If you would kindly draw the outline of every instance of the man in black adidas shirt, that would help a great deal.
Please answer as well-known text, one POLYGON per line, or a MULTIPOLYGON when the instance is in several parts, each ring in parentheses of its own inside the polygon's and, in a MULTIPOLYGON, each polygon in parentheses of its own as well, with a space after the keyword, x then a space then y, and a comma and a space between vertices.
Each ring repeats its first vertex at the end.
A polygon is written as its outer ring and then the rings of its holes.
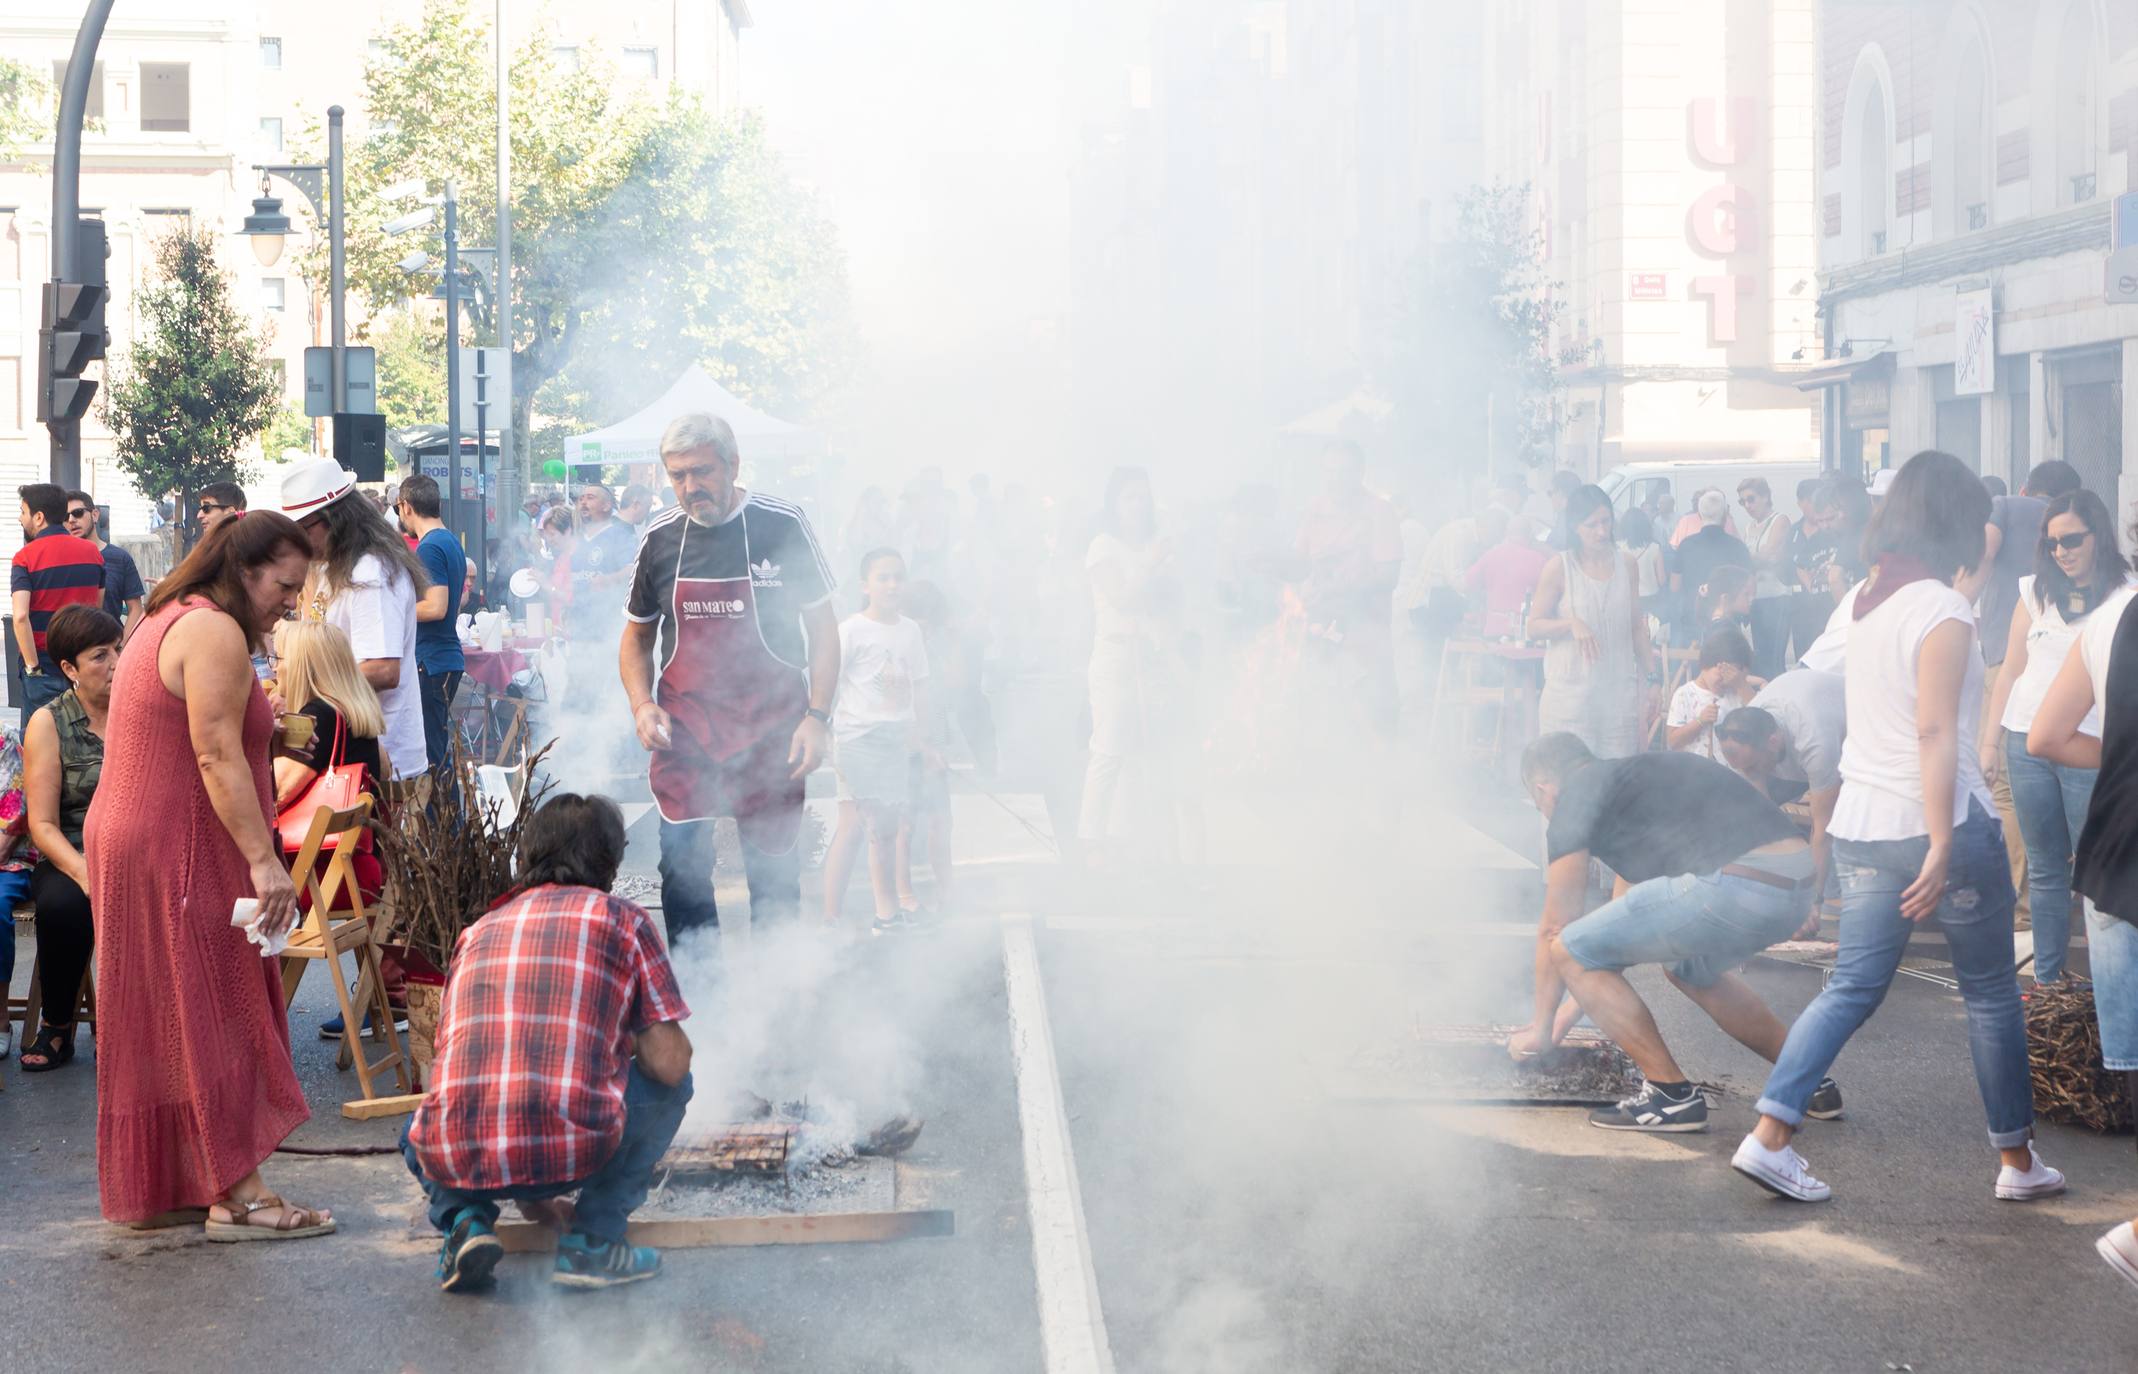
MULTIPOLYGON (((1542 736, 1523 754, 1523 782, 1547 820, 1547 895, 1537 941, 1535 1021, 1510 1039, 1509 1050, 1519 1060, 1555 1044, 1572 1021, 1561 1005, 1564 991, 1626 1052, 1648 1081, 1640 1094, 1590 1115, 1591 1124, 1610 1129, 1669 1133, 1706 1130, 1707 1106, 1672 1056, 1649 1010, 1623 974, 1640 964, 1664 963, 1667 977, 1734 1038, 1772 1062, 1786 1039, 1787 1029, 1734 968, 1768 946, 1788 938, 1801 926, 1810 903, 1813 862, 1809 844, 1785 815, 1746 780, 1706 758, 1672 751, 1597 761, 1579 738, 1563 732, 1542 736), (1583 916, 1592 856, 1619 878, 1614 900, 1583 916)), ((1818 1087, 1810 1114, 1827 1120, 1840 1114, 1840 1095, 1829 1079, 1818 1087)))
POLYGON ((672 946, 685 932, 719 924, 712 883, 715 818, 733 815, 740 831, 754 923, 792 917, 799 911, 799 834, 805 779, 827 755, 828 713, 839 674, 839 646, 830 572, 804 513, 791 504, 735 487, 740 455, 729 424, 710 414, 690 414, 669 424, 659 450, 678 503, 647 527, 632 573, 619 665, 639 743, 650 752, 649 777, 660 814, 663 917, 672 946))

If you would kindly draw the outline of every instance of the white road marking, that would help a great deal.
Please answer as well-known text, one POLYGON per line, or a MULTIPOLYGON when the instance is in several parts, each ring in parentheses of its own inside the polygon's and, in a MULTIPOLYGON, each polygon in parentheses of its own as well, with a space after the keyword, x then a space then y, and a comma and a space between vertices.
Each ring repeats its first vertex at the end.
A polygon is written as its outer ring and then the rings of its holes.
POLYGON ((1110 1374, 1114 1367, 1098 1293, 1030 916, 1017 914, 1003 916, 1004 969, 1028 1198, 1028 1209, 1045 1368, 1048 1374, 1110 1374))

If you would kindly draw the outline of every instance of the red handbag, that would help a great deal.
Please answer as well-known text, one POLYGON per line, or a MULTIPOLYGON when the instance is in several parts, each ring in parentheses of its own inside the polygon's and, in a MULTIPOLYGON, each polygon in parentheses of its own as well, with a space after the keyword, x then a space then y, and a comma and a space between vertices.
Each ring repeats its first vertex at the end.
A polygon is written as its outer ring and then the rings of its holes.
MULTIPOLYGON (((344 761, 346 722, 337 710, 335 740, 328 764, 299 796, 292 800, 277 816, 277 827, 283 852, 293 856, 301 850, 317 813, 322 809, 339 812, 354 809, 364 795, 371 791, 368 766, 344 761)), ((374 840, 368 828, 359 833, 358 852, 371 852, 374 840)), ((337 848, 339 836, 331 833, 323 841, 322 852, 337 848)))

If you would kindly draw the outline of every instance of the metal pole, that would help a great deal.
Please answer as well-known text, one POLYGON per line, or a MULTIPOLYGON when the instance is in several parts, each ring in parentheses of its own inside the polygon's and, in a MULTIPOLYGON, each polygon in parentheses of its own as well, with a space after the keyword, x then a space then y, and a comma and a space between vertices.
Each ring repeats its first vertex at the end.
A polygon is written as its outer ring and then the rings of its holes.
POLYGON ((343 108, 337 104, 328 110, 328 150, 330 265, 331 377, 332 406, 336 415, 348 411, 348 387, 346 357, 344 181, 343 176, 343 108))
MULTIPOLYGON (((82 128, 98 48, 114 0, 89 0, 73 47, 61 93, 55 130, 53 208, 51 227, 53 279, 58 282, 78 282, 77 243, 80 202, 79 190, 82 128)), ((79 421, 49 422, 52 481, 68 490, 80 486, 80 430, 79 421)))
POLYGON ((479 592, 487 587, 487 497, 489 493, 485 438, 488 428, 488 364, 490 355, 487 350, 478 350, 476 358, 474 407, 477 424, 477 476, 478 498, 476 517, 472 525, 476 574, 475 585, 479 592))
POLYGON ((448 398, 448 480, 456 505, 461 497, 460 473, 459 370, 457 203, 457 187, 449 179, 444 185, 444 281, 446 316, 446 355, 448 398))
MULTIPOLYGON (((509 114, 510 49, 507 26, 508 0, 496 0, 496 18, 493 36, 496 72, 496 212, 495 217, 496 293, 492 309, 496 323, 496 342, 509 361, 513 342, 511 262, 511 200, 509 114)), ((498 409, 499 484, 494 503, 499 525, 515 517, 522 499, 523 483, 514 443, 512 402, 508 396, 498 409)))

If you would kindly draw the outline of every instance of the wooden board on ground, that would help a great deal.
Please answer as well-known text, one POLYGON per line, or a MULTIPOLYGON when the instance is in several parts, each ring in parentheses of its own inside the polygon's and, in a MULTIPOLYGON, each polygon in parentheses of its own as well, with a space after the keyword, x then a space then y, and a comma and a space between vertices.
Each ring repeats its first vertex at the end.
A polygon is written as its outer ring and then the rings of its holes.
POLYGON ((355 1120, 369 1120, 413 1113, 423 1102, 425 1094, 415 1093, 355 1100, 344 1103, 340 1109, 345 1118, 355 1120))
MULTIPOLYGON (((796 1215, 647 1220, 631 1222, 626 1236, 630 1243, 665 1249, 874 1242, 927 1237, 947 1237, 954 1234, 954 1214, 948 1209, 796 1215)), ((539 1253, 555 1250, 557 1231, 532 1221, 502 1222, 495 1228, 508 1253, 539 1253)))

